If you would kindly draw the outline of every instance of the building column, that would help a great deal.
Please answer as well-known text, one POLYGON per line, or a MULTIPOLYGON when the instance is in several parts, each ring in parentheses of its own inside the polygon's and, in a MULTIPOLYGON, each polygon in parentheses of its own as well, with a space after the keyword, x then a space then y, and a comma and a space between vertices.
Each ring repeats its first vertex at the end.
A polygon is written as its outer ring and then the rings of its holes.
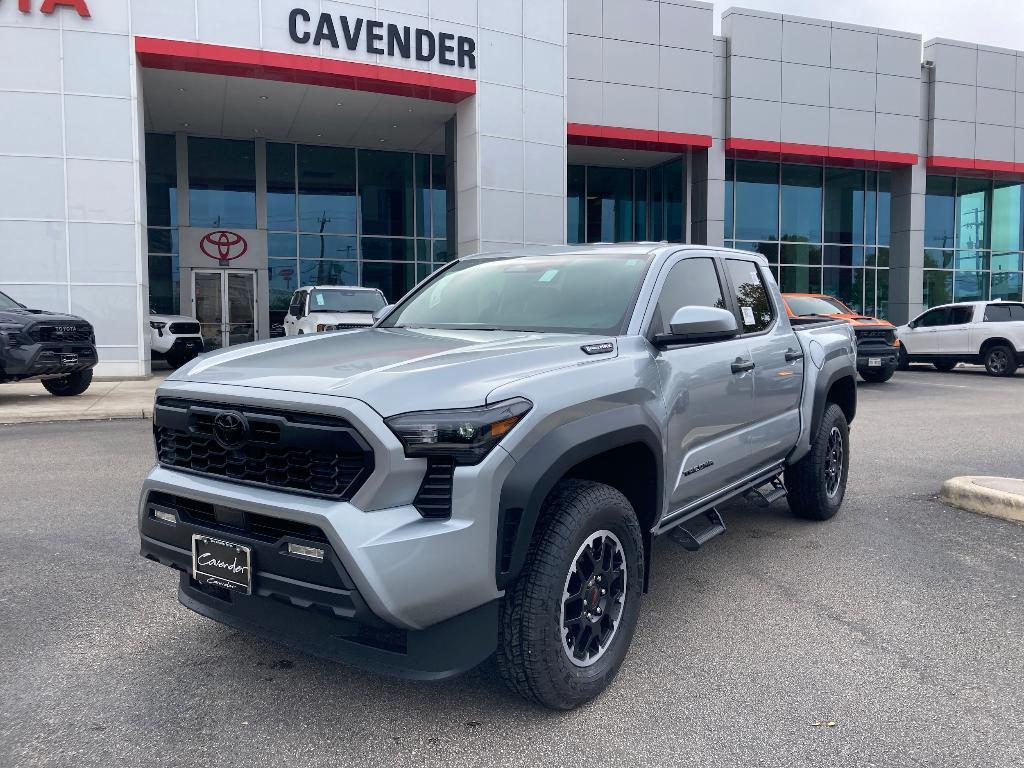
POLYGON ((714 139, 710 148, 691 152, 692 182, 690 219, 691 227, 691 243, 720 247, 724 242, 724 204, 725 162, 726 158, 723 139, 714 139))
POLYGON ((446 133, 455 139, 447 149, 449 155, 454 155, 457 202, 456 226, 459 256, 485 250, 505 250, 533 244, 564 244, 566 240, 566 131, 564 98, 560 95, 480 82, 477 94, 457 105, 455 130, 446 133))
POLYGON ((916 165, 897 169, 892 172, 892 199, 890 260, 889 273, 889 320, 896 324, 904 324, 923 310, 923 271, 925 203, 927 170, 923 157, 916 165))

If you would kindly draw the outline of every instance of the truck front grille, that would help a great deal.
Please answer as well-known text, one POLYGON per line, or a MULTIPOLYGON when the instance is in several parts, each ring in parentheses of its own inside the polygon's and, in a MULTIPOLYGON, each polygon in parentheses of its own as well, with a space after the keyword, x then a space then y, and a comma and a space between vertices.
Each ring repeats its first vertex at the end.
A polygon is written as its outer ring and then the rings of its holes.
POLYGON ((53 325, 44 324, 35 326, 28 331, 30 336, 35 342, 50 343, 90 343, 93 336, 92 328, 88 325, 53 325))
POLYGON ((855 331, 858 343, 862 344, 867 342, 882 343, 890 345, 894 344, 896 336, 894 329, 866 329, 856 328, 855 331))
POLYGON ((232 481, 343 501, 351 498, 370 475, 374 466, 372 449, 349 423, 339 418, 241 406, 237 407, 171 398, 159 398, 154 412, 154 432, 158 461, 163 466, 232 481), (233 434, 217 428, 218 416, 230 414, 230 420, 243 425, 241 433, 233 434))
POLYGON ((186 322, 170 323, 169 330, 172 335, 195 335, 200 334, 201 328, 200 323, 186 322))

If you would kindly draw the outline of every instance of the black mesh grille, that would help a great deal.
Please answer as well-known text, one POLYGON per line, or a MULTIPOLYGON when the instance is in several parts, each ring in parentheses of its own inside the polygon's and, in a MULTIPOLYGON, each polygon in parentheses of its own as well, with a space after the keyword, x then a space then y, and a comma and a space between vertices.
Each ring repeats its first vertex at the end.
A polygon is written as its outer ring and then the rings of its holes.
POLYGON ((154 413, 154 430, 158 460, 164 466, 218 477, 242 483, 281 489, 339 500, 349 500, 373 470, 373 451, 346 421, 337 418, 245 407, 236 409, 198 401, 160 399, 154 413), (224 412, 240 413, 248 424, 248 437, 237 447, 225 447, 214 436, 214 420, 224 412))
POLYGON ((894 343, 895 339, 895 331, 891 329, 864 329, 858 328, 854 330, 859 343, 868 342, 880 342, 888 344, 894 343))
POLYGON ((428 459, 428 468, 413 504, 422 516, 430 518, 445 518, 451 516, 454 464, 450 459, 428 459))
POLYGON ((201 327, 199 323, 185 322, 179 322, 175 323, 170 323, 169 330, 171 334, 199 334, 201 327))
POLYGON ((35 325, 29 332, 30 337, 36 342, 51 343, 86 343, 92 340, 92 329, 88 324, 67 325, 35 325))

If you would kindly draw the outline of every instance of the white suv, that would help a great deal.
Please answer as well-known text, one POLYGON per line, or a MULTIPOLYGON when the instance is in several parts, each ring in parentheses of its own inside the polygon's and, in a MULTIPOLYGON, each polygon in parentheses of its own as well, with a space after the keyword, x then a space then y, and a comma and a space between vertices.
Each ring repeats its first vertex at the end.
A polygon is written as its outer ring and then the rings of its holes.
POLYGON ((156 360, 163 359, 173 368, 178 368, 191 360, 204 351, 204 342, 201 333, 201 325, 195 318, 179 315, 164 315, 150 313, 149 324, 152 358, 156 360))
POLYGON ((900 356, 901 369, 911 362, 928 362, 941 371, 951 371, 959 362, 980 363, 994 376, 1012 376, 1024 359, 1024 303, 1016 302, 993 301, 989 302, 964 302, 940 306, 927 310, 909 323, 897 328, 897 335, 902 345, 900 356))
POLYGON ((342 286, 308 286, 297 289, 291 299, 288 312, 284 320, 285 336, 293 336, 347 328, 367 327, 374 323, 373 314, 386 306, 387 301, 379 289, 342 286))

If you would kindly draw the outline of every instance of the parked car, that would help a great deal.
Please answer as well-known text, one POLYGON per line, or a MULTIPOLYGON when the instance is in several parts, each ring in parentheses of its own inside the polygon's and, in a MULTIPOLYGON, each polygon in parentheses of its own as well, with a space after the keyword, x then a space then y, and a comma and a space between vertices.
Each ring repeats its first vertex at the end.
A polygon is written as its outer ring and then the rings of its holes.
POLYGON ((989 301, 948 304, 927 310, 909 323, 896 329, 902 344, 901 364, 904 368, 913 362, 932 363, 939 371, 950 371, 960 362, 983 364, 990 375, 997 376, 1012 376, 1024 359, 1024 302, 989 301))
POLYGON ((84 319, 73 315, 29 308, 0 292, 0 383, 39 378, 45 389, 55 396, 76 396, 86 391, 92 382, 94 368, 98 361, 93 327, 84 319))
POLYGON ((895 326, 887 321, 856 312, 834 297, 822 294, 785 293, 783 297, 789 317, 829 317, 843 320, 851 325, 856 336, 857 346, 857 370, 864 381, 877 383, 889 381, 898 367, 900 342, 897 338, 895 326))
POLYGON ((166 315, 151 313, 149 323, 152 358, 156 360, 164 359, 172 368, 177 368, 192 360, 204 350, 204 342, 201 333, 201 325, 195 318, 178 315, 166 315))
POLYGON ((851 453, 848 428, 856 412, 854 334, 848 322, 804 319, 794 330, 763 256, 742 251, 647 243, 555 248, 461 258, 430 276, 373 328, 212 353, 173 374, 157 391, 154 426, 158 465, 144 482, 139 508, 141 555, 181 571, 178 600, 204 616, 333 658, 408 677, 441 679, 472 668, 497 651, 498 668, 511 689, 541 704, 567 710, 597 696, 615 676, 629 648, 651 569, 652 539, 665 533, 693 552, 727 530, 716 505, 744 494, 764 507, 785 497, 796 516, 820 521, 834 517, 843 502, 851 453))
POLYGON ((293 336, 339 329, 366 327, 374 324, 373 313, 385 307, 387 303, 382 292, 377 289, 341 286, 308 286, 297 289, 291 299, 288 312, 284 320, 285 336, 293 336))

